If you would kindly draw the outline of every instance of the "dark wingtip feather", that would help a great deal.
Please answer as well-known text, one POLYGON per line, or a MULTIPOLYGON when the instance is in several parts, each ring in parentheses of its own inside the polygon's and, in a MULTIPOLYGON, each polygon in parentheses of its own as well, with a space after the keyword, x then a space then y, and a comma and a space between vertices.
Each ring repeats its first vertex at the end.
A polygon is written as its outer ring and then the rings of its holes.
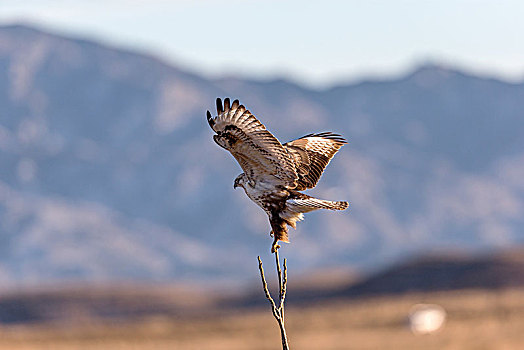
POLYGON ((343 144, 345 144, 348 142, 339 134, 338 134, 331 132, 325 132, 320 136, 322 137, 336 141, 343 144))
POLYGON ((230 109, 230 100, 229 98, 225 98, 224 101, 224 108, 223 110, 224 112, 228 112, 230 109))
POLYGON ((209 110, 207 112, 207 119, 209 124, 212 129, 214 125, 215 123, 215 122, 209 110))
POLYGON ((231 107, 231 109, 236 109, 238 108, 240 104, 238 99, 235 99, 232 104, 231 107))
POLYGON ((334 132, 326 131, 328 132, 314 133, 313 133, 303 136, 303 138, 310 137, 320 137, 333 140, 343 144, 347 144, 348 142, 347 140, 343 138, 340 134, 332 133, 334 132))
POLYGON ((224 108, 223 110, 222 100, 219 98, 216 99, 217 114, 220 115, 222 112, 223 114, 224 108))
POLYGON ((337 141, 343 144, 347 144, 348 142, 347 140, 340 135, 336 134, 336 135, 337 136, 332 139, 337 141))
POLYGON ((342 135, 331 132, 326 132, 327 136, 326 137, 330 139, 332 139, 341 143, 345 143, 344 144, 348 143, 346 139, 342 137, 342 135))

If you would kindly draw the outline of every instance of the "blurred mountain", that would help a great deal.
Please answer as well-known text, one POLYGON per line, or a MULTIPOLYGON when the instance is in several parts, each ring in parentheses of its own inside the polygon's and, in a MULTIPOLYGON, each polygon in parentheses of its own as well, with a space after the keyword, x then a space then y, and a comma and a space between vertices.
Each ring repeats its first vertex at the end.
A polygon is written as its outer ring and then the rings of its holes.
POLYGON ((121 284, 122 285, 102 286, 62 286, 58 288, 33 289, 22 291, 3 293, 0 300, 0 324, 55 322, 69 323, 108 319, 129 321, 148 317, 177 316, 209 315, 218 311, 218 301, 214 299, 212 295, 207 295, 199 291, 174 287, 164 286, 121 284))
POLYGON ((66 38, 23 26, 0 26, 0 280, 3 287, 64 281, 111 281, 116 280, 195 281, 241 283, 257 277, 256 255, 269 260, 270 237, 266 215, 239 190, 233 191, 233 179, 242 171, 232 157, 213 142, 205 117, 206 108, 212 110, 216 96, 238 98, 283 142, 309 133, 329 130, 343 134, 349 141, 330 165, 316 189, 309 192, 319 197, 351 201, 351 209, 342 213, 312 212, 291 235, 292 244, 284 246, 282 252, 289 260, 289 269, 298 274, 308 269, 342 265, 371 270, 422 251, 457 249, 472 251, 511 246, 524 241, 523 223, 524 189, 524 85, 471 76, 440 65, 424 65, 405 76, 385 81, 368 81, 315 91, 282 80, 261 82, 238 78, 211 80, 181 70, 151 56, 109 47, 90 41, 66 38))
POLYGON ((414 259, 393 266, 372 276, 352 285, 333 294, 333 296, 357 296, 388 295, 415 292, 425 292, 473 289, 491 289, 496 290, 520 287, 524 287, 524 249, 521 248, 493 254, 476 256, 459 254, 424 256, 414 259))
MULTIPOLYGON (((351 300, 381 296, 407 295, 411 293, 428 295, 435 292, 475 290, 480 291, 495 291, 519 289, 524 288, 524 247, 499 250, 494 252, 477 254, 459 253, 443 253, 422 255, 407 259, 368 275, 359 277, 349 274, 339 274, 338 278, 330 278, 327 284, 326 279, 330 277, 330 270, 325 271, 327 276, 322 276, 321 271, 307 277, 307 283, 290 283, 287 289, 293 291, 286 296, 286 302, 290 305, 303 305, 334 300, 351 300)), ((268 302, 261 295, 262 291, 258 285, 253 290, 235 298, 225 299, 231 307, 251 307, 264 305, 268 302)))
MULTIPOLYGON (((198 286, 173 286, 158 284, 142 284, 82 285, 38 288, 20 291, 0 292, 0 324, 54 323, 59 324, 94 323, 102 321, 134 322, 146 319, 175 319, 179 320, 206 319, 214 316, 223 317, 230 314, 239 314, 239 310, 267 310, 268 305, 259 281, 254 281, 249 287, 232 291, 197 288, 198 286)), ((321 307, 333 303, 340 306, 362 302, 372 304, 375 296, 386 297, 392 301, 401 293, 403 298, 410 295, 418 295, 418 299, 434 298, 437 292, 449 292, 455 301, 459 291, 464 298, 475 293, 487 295, 492 292, 501 293, 521 290, 524 285, 524 248, 519 248, 478 255, 458 254, 436 254, 409 259, 361 279, 340 270, 334 278, 332 269, 316 272, 300 279, 290 279, 285 303, 292 310, 301 310, 305 307, 321 307)), ((277 281, 270 280, 270 288, 276 296, 277 281)))

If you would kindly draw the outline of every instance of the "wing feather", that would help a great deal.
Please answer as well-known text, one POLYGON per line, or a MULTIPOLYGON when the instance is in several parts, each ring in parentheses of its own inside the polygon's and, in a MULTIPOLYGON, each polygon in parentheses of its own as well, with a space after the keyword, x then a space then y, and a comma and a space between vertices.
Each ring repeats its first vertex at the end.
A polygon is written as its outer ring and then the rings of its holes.
POLYGON ((225 98, 222 105, 222 99, 217 98, 216 104, 217 108, 217 116, 213 118, 208 110, 207 117, 209 125, 217 134, 213 137, 219 145, 231 152, 250 180, 255 182, 261 179, 272 180, 283 186, 294 188, 298 177, 292 157, 282 145, 265 127, 254 115, 236 100, 231 104, 229 98, 225 98))
POLYGON ((324 133, 308 134, 296 140, 291 141, 282 145, 293 155, 293 159, 298 172, 298 178, 296 190, 303 190, 315 187, 319 180, 325 168, 333 157, 338 151, 347 141, 340 135, 329 132, 322 132, 324 133), (299 154, 300 151, 304 152, 299 154))

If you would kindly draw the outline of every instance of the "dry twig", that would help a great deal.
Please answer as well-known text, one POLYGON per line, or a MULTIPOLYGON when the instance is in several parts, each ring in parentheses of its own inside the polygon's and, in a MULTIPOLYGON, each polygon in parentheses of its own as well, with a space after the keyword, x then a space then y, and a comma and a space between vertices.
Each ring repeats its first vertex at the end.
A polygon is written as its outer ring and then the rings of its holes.
POLYGON ((284 303, 286 294, 287 276, 287 261, 288 260, 284 259, 283 270, 283 275, 280 265, 279 259, 278 248, 274 251, 279 282, 279 300, 278 307, 273 299, 269 291, 265 277, 261 259, 258 255, 259 268, 262 281, 263 287, 266 297, 269 301, 271 305, 273 315, 277 321, 281 332, 282 348, 284 350, 289 350, 288 342, 284 324, 284 303))

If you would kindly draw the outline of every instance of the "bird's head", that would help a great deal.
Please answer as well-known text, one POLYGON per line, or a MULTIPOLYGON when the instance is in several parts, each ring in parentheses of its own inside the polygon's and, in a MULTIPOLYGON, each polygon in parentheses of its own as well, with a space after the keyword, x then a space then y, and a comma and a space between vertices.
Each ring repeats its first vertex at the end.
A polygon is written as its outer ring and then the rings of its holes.
POLYGON ((244 185, 247 181, 246 177, 244 173, 242 173, 235 179, 234 184, 234 189, 238 188, 236 187, 240 187, 244 188, 244 185))

